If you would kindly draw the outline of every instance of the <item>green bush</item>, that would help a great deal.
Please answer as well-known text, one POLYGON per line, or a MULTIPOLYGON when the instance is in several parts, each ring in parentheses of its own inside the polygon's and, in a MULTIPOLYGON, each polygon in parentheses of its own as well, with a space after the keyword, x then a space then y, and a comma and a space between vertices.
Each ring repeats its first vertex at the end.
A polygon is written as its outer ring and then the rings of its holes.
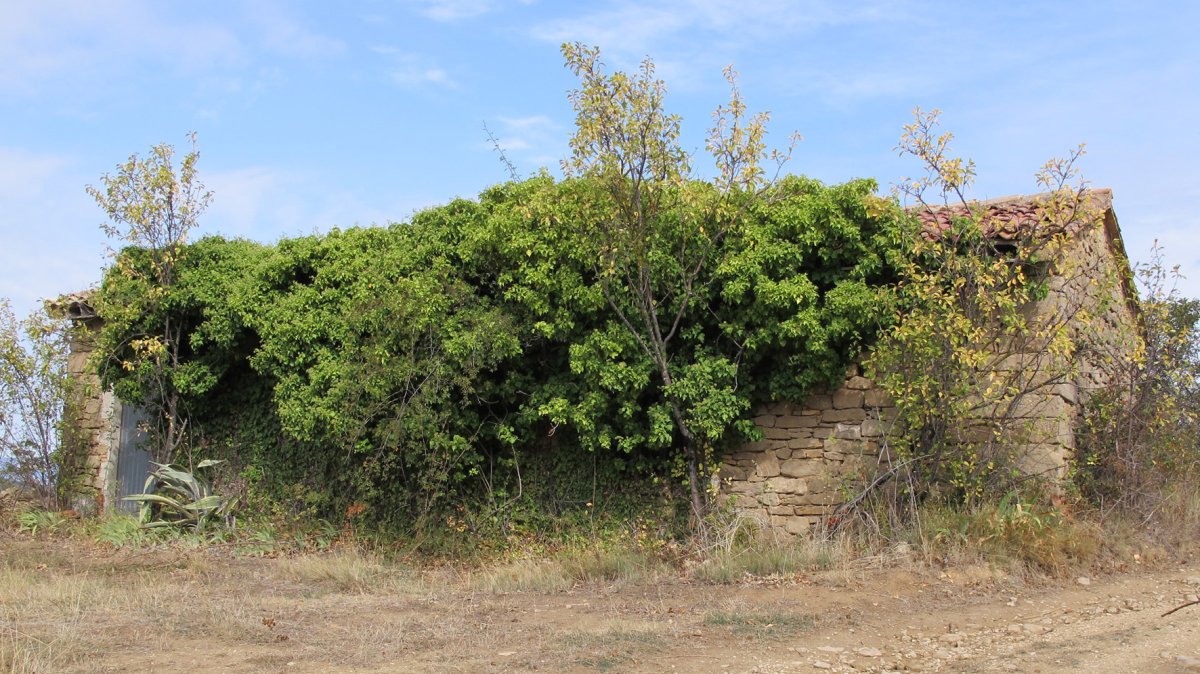
MULTIPOLYGON (((317 515, 337 522, 354 503, 366 506, 364 518, 383 527, 409 531, 445 521, 453 503, 470 509, 469 527, 489 519, 505 520, 523 503, 558 511, 565 493, 549 476, 565 467, 585 487, 636 483, 678 485, 686 471, 666 396, 686 403, 691 421, 715 452, 755 435, 749 409, 766 400, 795 395, 839 375, 883 321, 891 270, 885 260, 896 241, 891 212, 872 210, 874 183, 862 180, 831 188, 803 178, 784 178, 715 253, 720 261, 702 281, 704 312, 692 313, 677 333, 678 367, 669 393, 607 302, 589 264, 578 226, 580 182, 541 177, 488 189, 478 201, 461 200, 416 214, 409 223, 283 240, 272 247, 211 237, 191 244, 180 260, 165 315, 122 315, 102 328, 100 362, 119 363, 130 341, 169 316, 187 340, 174 375, 200 456, 223 459, 252 478, 254 488, 277 499, 300 490, 317 515)), ((128 302, 146 287, 110 271, 100 291, 106 302, 128 302)), ((138 383, 115 365, 101 370, 122 397, 139 395, 138 383)), ((141 264, 137 249, 123 251, 126 266, 141 264)))

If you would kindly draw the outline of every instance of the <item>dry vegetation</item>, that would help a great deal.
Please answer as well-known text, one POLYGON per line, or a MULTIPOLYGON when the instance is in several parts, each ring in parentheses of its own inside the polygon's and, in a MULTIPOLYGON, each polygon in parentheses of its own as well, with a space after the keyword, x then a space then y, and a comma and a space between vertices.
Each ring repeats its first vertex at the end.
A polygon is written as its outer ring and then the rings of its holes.
MULTIPOLYGON (((176 661, 202 672, 464 671, 746 671, 769 655, 805 665, 768 671, 804 671, 820 645, 873 632, 882 636, 903 626, 936 630, 948 613, 1020 592, 1040 593, 1077 573, 1095 574, 1099 570, 1168 569, 1191 552, 1180 541, 1150 546, 1136 526, 1109 527, 1080 538, 1083 525, 992 514, 927 514, 924 537, 871 549, 848 534, 833 542, 810 541, 788 544, 748 536, 673 555, 614 546, 572 547, 540 557, 498 561, 473 567, 409 562, 347 546, 320 553, 262 556, 233 545, 198 546, 186 539, 115 547, 95 540, 97 524, 67 523, 50 535, 0 531, 0 672, 146 672, 176 661)), ((1175 520, 1195 526, 1200 507, 1194 494, 1175 520)))

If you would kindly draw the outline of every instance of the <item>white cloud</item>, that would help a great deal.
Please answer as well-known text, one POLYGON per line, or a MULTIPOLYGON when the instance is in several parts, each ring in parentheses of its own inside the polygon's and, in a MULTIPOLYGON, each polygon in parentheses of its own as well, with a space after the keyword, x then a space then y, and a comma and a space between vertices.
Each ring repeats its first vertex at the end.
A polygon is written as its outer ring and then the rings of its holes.
POLYGON ((419 0, 418 4, 422 6, 421 14, 437 21, 454 21, 466 18, 470 18, 484 14, 492 10, 496 3, 491 0, 419 0))
POLYGON ((370 50, 386 58, 389 63, 384 67, 392 82, 403 87, 414 87, 429 84, 453 89, 459 86, 446 70, 425 56, 407 52, 388 46, 377 46, 370 50))
MULTIPOLYGON (((496 10, 507 3, 502 0, 410 0, 410 3, 418 6, 418 12, 430 19, 441 22, 451 22, 478 17, 496 10)), ((537 0, 516 0, 520 5, 531 5, 537 0)))
POLYGON ((245 55, 243 46, 230 29, 213 23, 168 21, 155 11, 156 5, 130 0, 96 3, 85 0, 49 0, 44 2, 0 3, 0 88, 23 93, 36 92, 48 86, 100 85, 133 62, 144 61, 195 71, 241 62, 245 55))
POLYGON ((524 117, 510 117, 502 116, 498 117, 499 121, 507 128, 511 130, 531 130, 551 128, 557 127, 547 115, 533 115, 524 117))
POLYGON ((286 56, 310 58, 323 58, 340 55, 345 52, 345 45, 343 41, 323 35, 305 27, 276 9, 262 9, 257 18, 265 46, 269 50, 286 56))
POLYGON ((125 75, 140 67, 206 80, 236 77, 268 53, 291 58, 329 58, 344 53, 346 44, 302 24, 281 5, 256 3, 238 13, 227 12, 210 17, 183 14, 179 6, 145 0, 111 0, 101 3, 84 0, 41 0, 37 2, 0 2, 0 91, 28 95, 69 91, 77 98, 111 89, 118 73, 125 75))
POLYGON ((333 227, 379 224, 404 219, 416 208, 432 204, 433 200, 400 195, 387 203, 372 203, 356 192, 340 188, 328 177, 309 172, 266 166, 249 166, 205 174, 203 179, 214 195, 210 208, 202 217, 198 235, 213 234, 270 242, 282 236, 294 236, 326 231, 333 227))
POLYGON ((534 38, 553 43, 576 41, 599 46, 623 59, 639 59, 647 54, 681 50, 692 55, 715 51, 735 50, 767 37, 802 38, 804 34, 825 26, 879 21, 894 14, 885 2, 865 2, 852 6, 830 0, 808 0, 801 2, 782 0, 746 0, 732 4, 724 0, 670 0, 652 5, 628 0, 620 0, 578 16, 542 22, 532 28, 534 38), (714 50, 714 44, 720 44, 724 49, 714 50))

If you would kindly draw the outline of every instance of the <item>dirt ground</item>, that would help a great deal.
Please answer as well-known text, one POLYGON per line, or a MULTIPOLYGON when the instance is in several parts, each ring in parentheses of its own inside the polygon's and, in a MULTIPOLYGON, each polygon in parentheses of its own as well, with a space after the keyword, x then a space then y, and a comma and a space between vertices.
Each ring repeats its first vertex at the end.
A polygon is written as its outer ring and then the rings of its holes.
POLYGON ((764 674, 802 672, 1200 672, 1200 604, 1163 615, 1200 594, 1200 562, 1195 558, 1104 576, 1033 582, 1002 578, 980 565, 937 570, 915 562, 892 562, 885 568, 847 568, 732 585, 705 585, 678 578, 577 586, 561 591, 500 592, 484 588, 467 572, 404 570, 353 554, 286 559, 247 558, 207 551, 113 552, 91 544, 0 538, 0 662, 6 672, 143 672, 173 670, 196 672, 740 672, 764 674))

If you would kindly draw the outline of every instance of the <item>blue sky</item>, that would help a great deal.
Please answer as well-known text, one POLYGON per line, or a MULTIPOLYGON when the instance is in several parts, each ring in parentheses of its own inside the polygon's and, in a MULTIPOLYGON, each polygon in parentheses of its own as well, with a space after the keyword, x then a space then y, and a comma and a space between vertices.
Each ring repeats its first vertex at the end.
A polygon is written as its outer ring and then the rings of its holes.
POLYGON ((610 66, 628 69, 650 55, 669 86, 668 105, 684 117, 685 145, 697 149, 696 166, 703 166, 703 137, 713 108, 728 95, 720 70, 734 63, 751 110, 770 110, 772 138, 782 144, 793 130, 805 136, 787 170, 833 182, 873 176, 885 187, 920 169, 892 150, 914 107, 939 108, 961 154, 974 158, 980 173, 974 196, 985 198, 1037 191, 1033 174, 1046 160, 1087 142, 1082 171, 1094 186, 1111 187, 1130 256, 1145 260, 1156 237, 1189 277, 1181 286, 1186 294, 1200 297, 1200 52, 1195 39, 1200 2, 903 2, 711 0, 552 2, 548 0, 365 0, 358 2, 156 2, 149 0, 3 0, 0 8, 0 297, 9 297, 20 315, 44 298, 95 284, 106 261, 101 212, 83 190, 130 155, 162 141, 184 146, 189 130, 199 135, 201 176, 216 195, 199 231, 266 241, 338 227, 406 220, 415 209, 473 195, 508 176, 483 131, 488 126, 522 174, 558 165, 574 120, 565 95, 574 83, 558 52, 563 40, 600 45, 610 66))

